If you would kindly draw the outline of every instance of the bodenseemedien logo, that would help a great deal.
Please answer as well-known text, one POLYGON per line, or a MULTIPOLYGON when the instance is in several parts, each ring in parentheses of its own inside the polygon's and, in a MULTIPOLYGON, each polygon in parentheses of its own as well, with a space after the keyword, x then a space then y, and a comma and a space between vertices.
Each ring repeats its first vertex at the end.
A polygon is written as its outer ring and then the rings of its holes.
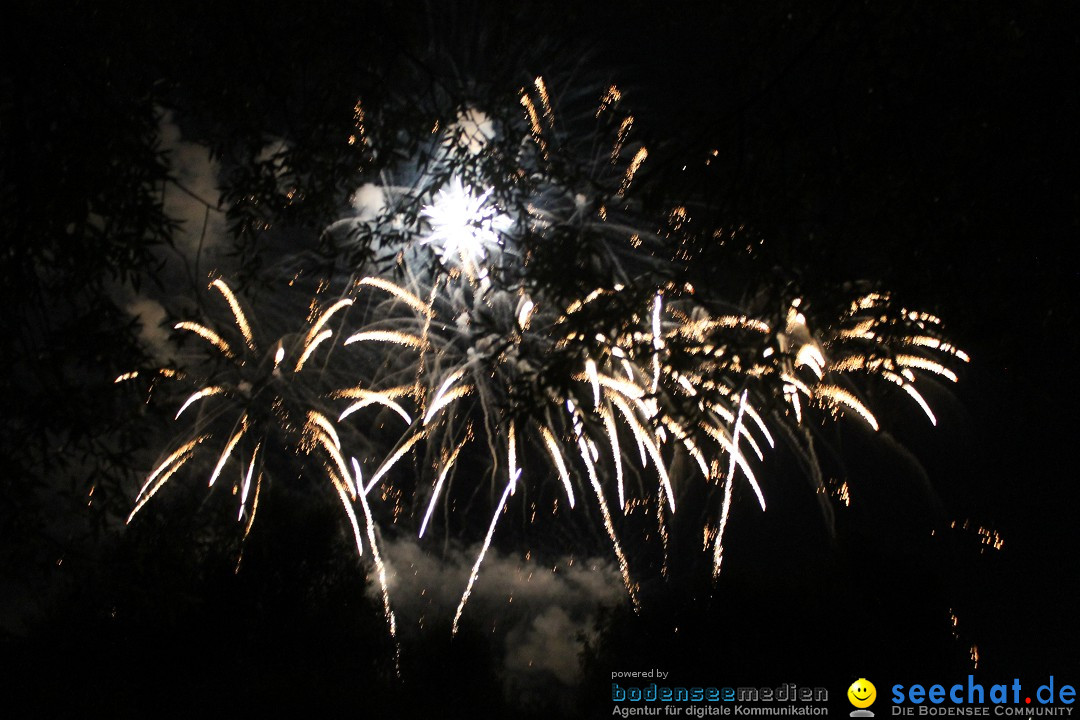
MULTIPOLYGON (((792 683, 784 683, 778 686, 753 687, 691 686, 652 682, 644 686, 628 685, 612 682, 612 714, 619 717, 648 716, 708 717, 715 716, 828 716, 829 691, 822 687, 805 687, 792 683)), ((634 671, 615 671, 612 678, 637 677, 659 677, 671 683, 667 672, 658 671, 655 676, 651 670, 642 672, 634 671)))
POLYGON ((860 678, 849 686, 847 693, 848 700, 856 709, 850 713, 850 717, 874 717, 874 713, 868 709, 874 702, 876 698, 876 688, 871 682, 864 678, 860 678))

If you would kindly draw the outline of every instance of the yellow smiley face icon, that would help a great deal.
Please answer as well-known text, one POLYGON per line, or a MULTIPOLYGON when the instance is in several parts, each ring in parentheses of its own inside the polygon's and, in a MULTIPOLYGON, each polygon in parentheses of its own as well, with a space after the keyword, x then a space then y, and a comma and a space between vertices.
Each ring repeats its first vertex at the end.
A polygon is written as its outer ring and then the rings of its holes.
POLYGON ((849 687, 847 693, 849 700, 854 707, 862 709, 868 707, 873 704, 876 698, 876 688, 872 683, 864 678, 860 678, 849 687))

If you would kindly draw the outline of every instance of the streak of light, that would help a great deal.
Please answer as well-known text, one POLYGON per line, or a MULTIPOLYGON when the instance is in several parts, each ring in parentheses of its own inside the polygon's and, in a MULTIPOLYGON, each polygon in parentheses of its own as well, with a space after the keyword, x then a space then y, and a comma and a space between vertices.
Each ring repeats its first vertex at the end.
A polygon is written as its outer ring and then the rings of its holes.
POLYGON ((247 429, 247 415, 245 414, 240 421, 240 429, 230 438, 221 454, 217 463, 210 477, 208 486, 212 487, 216 481, 229 457, 244 433, 247 429))
POLYGON ((565 489, 571 510, 575 505, 575 500, 573 491, 568 472, 563 458, 558 446, 558 442, 547 427, 540 425, 539 428, 547 449, 556 467, 565 489))
POLYGON ((472 568, 466 588, 459 603, 452 622, 452 636, 458 633, 460 619, 465 606, 471 594, 473 587, 478 576, 479 570, 491 542, 497 523, 509 496, 513 492, 517 478, 512 477, 508 482, 494 512, 480 552, 472 568))
POLYGON ((414 294, 394 283, 377 277, 365 277, 359 283, 360 286, 368 286, 380 289, 396 297, 404 302, 417 312, 426 317, 430 317, 433 313, 432 309, 430 308, 414 294))
POLYGON ((216 333, 212 330, 198 323, 187 321, 183 321, 175 324, 174 329, 179 330, 186 330, 192 332, 206 340, 221 351, 225 356, 230 358, 234 357, 234 353, 228 343, 216 333))
POLYGON ((194 393, 184 402, 175 415, 174 420, 179 418, 182 413, 191 405, 201 399, 224 392, 224 388, 219 386, 212 386, 203 388, 194 393))
POLYGON ((211 283, 211 287, 217 288, 227 301, 234 316, 235 321, 243 336, 246 344, 252 352, 256 352, 256 346, 250 325, 236 297, 226 283, 220 277, 211 283))
POLYGON ((748 393, 744 390, 739 400, 737 415, 733 430, 733 446, 730 454, 721 516, 714 545, 713 568, 713 579, 717 578, 721 569, 724 552, 723 540, 730 513, 733 487, 739 454, 738 445, 741 434, 744 402, 748 393))

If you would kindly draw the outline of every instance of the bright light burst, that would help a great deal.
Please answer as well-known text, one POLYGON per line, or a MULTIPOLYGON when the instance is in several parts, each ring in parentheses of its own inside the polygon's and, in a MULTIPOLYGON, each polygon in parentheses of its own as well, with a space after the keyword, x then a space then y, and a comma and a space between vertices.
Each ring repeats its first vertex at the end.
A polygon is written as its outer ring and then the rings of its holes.
POLYGON ((816 491, 828 500, 811 426, 842 416, 873 434, 882 427, 864 392, 878 380, 899 388, 934 425, 938 421, 920 389, 938 379, 957 381, 953 366, 969 357, 944 339, 938 317, 897 306, 886 293, 864 293, 833 317, 812 313, 812 302, 799 295, 778 296, 766 310, 738 309, 719 287, 697 289, 681 279, 670 245, 690 218, 683 203, 664 221, 653 220, 634 197, 650 155, 631 135, 633 117, 619 110, 622 95, 614 86, 603 93, 590 140, 610 134, 609 142, 581 160, 571 132, 559 130, 555 101, 541 77, 517 95, 518 116, 466 109, 400 167, 382 171, 417 179, 364 191, 377 205, 333 225, 371 250, 338 295, 299 332, 266 344, 224 280, 212 282, 233 316, 230 331, 184 320, 175 329, 197 335, 220 363, 184 378, 198 380, 175 414, 193 421, 139 490, 129 521, 199 453, 216 448, 210 486, 232 468, 246 538, 253 524, 270 449, 289 449, 304 469, 315 468, 342 506, 358 553, 370 544, 390 633, 397 628, 389 594, 391 572, 376 545, 379 521, 413 527, 421 543, 438 527, 449 533, 457 515, 469 526, 486 530, 451 626, 455 633, 503 517, 516 507, 537 523, 538 509, 556 519, 568 513, 601 523, 632 604, 641 602, 633 558, 643 539, 624 536, 638 507, 653 508, 666 574, 668 525, 679 521, 684 503, 693 501, 715 577, 733 541, 727 531, 737 495, 745 491, 763 511, 775 487, 763 469, 779 437, 797 456, 816 491), (471 519, 480 505, 486 510, 482 524, 471 519), (334 367, 333 378, 316 368, 334 367), (483 129, 461 136, 465 126, 483 129))
POLYGON ((501 235, 512 226, 510 219, 500 213, 489 199, 492 193, 490 189, 479 194, 467 188, 459 177, 454 177, 446 188, 439 190, 433 202, 423 208, 422 214, 430 226, 430 233, 420 242, 436 246, 441 259, 446 265, 458 265, 466 270, 470 278, 485 277, 484 263, 489 252, 501 245, 501 235))

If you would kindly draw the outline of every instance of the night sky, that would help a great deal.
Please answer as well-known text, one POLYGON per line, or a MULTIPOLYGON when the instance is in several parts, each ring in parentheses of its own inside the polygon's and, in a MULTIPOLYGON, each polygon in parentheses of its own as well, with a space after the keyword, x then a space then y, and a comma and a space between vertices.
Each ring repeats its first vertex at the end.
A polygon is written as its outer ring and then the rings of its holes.
MULTIPOLYGON (((611 672, 658 667, 686 685, 828 686, 834 713, 849 711, 842 694, 856 677, 873 679, 881 697, 892 683, 949 683, 973 673, 984 682, 1080 682, 1076 383, 1079 187, 1080 21, 1075 4, 1062 2, 716 2, 704 7, 678 3, 397 3, 96 8, 94 3, 23 2, 4 12, 0 90, 4 327, 3 494, 0 498, 0 690, 39 715, 189 716, 193 712, 339 712, 361 717, 416 716, 609 717, 611 672), (385 137, 431 125, 422 108, 448 86, 464 105, 529 84, 539 74, 565 108, 618 84, 649 154, 639 183, 698 200, 701 214, 755 247, 752 260, 725 263, 716 248, 704 247, 685 279, 729 286, 745 300, 755 284, 792 283, 814 298, 864 282, 944 319, 946 336, 971 356, 957 382, 925 385, 937 428, 897 392, 874 405, 885 431, 873 436, 844 419, 819 450, 828 475, 848 481, 853 503, 837 511, 832 535, 790 453, 763 467, 771 506, 761 514, 749 493, 736 499, 723 572, 715 587, 698 561, 674 562, 667 578, 641 563, 642 612, 631 612, 601 526, 581 519, 540 539, 513 527, 494 544, 460 634, 450 640, 449 622, 483 527, 435 558, 388 532, 385 560, 400 572, 401 677, 397 678, 378 594, 332 494, 313 502, 294 487, 269 497, 237 573, 235 509, 193 477, 124 526, 138 487, 168 438, 171 416, 111 379, 175 352, 167 326, 202 308, 206 272, 250 280, 341 216, 363 157, 332 153, 321 136, 353 122, 353 103, 404 107, 385 137), (275 231, 260 245, 244 241, 242 222, 265 212, 245 199, 277 191, 252 165, 278 141, 304 156, 305 202, 275 210, 275 231), (539 561, 562 572, 534 585, 521 579, 539 561)), ((700 545, 700 526, 675 540, 678 551, 700 545)), ((269 295, 266 315, 281 314, 288 301, 269 295)))

